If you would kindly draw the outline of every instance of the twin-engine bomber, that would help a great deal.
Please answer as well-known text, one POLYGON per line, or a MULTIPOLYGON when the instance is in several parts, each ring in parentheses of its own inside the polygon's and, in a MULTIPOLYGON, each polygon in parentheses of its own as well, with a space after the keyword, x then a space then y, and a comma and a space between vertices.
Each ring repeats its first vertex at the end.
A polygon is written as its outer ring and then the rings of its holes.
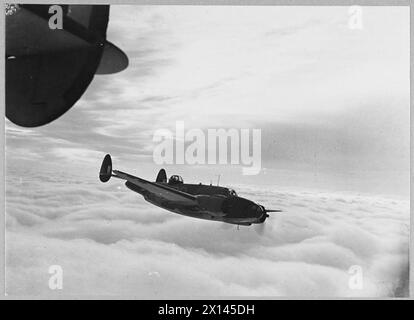
POLYGON ((145 200, 157 206, 175 213, 195 218, 217 221, 239 225, 263 224, 269 216, 268 212, 281 212, 281 210, 269 210, 264 208, 264 206, 257 204, 250 200, 238 196, 234 190, 225 187, 199 184, 190 184, 184 183, 182 178, 177 175, 173 175, 167 180, 166 170, 161 169, 158 174, 154 183, 118 170, 113 170, 111 156, 107 153, 102 163, 99 176, 102 182, 108 182, 112 176, 126 181, 125 184, 129 189, 142 195, 145 200))

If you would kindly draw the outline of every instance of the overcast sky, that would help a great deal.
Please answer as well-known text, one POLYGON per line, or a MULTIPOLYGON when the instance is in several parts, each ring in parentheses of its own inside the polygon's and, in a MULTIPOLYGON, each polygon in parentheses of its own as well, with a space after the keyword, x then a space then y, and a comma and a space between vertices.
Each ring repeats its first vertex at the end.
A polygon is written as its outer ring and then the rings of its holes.
MULTIPOLYGON (((292 181, 292 177, 283 180, 283 169, 301 173, 299 177, 309 176, 304 183, 323 184, 322 180, 312 181, 315 175, 341 175, 331 179, 330 187, 351 176, 370 175, 373 181, 370 186, 384 185, 384 192, 391 190, 406 194, 408 189, 409 146, 409 13, 407 8, 364 7, 362 13, 362 29, 349 29, 349 7, 300 7, 112 6, 107 38, 126 51, 130 61, 128 69, 118 74, 106 76, 96 76, 83 98, 65 115, 53 123, 37 129, 21 129, 7 121, 6 127, 8 156, 14 159, 46 160, 50 163, 74 161, 98 166, 102 155, 108 152, 130 167, 149 166, 155 173, 157 168, 152 162, 153 136, 155 130, 162 128, 175 129, 175 121, 184 121, 186 128, 258 128, 262 130, 262 167, 267 168, 257 177, 242 177, 244 182, 292 181)), ((238 179, 241 171, 229 166, 203 173, 207 168, 199 168, 200 175, 205 179, 215 179, 214 174, 221 173, 228 183, 238 179)), ((347 188, 359 188, 371 178, 367 177, 347 188)), ((171 168, 187 174, 187 166, 171 168)))
POLYGON ((95 77, 85 94, 71 110, 50 125, 31 129, 20 128, 6 120, 7 288, 10 294, 62 294, 48 290, 48 266, 59 263, 64 269, 64 294, 122 294, 139 297, 218 296, 385 296, 406 295, 408 286, 409 182, 409 7, 364 7, 362 13, 363 29, 348 29, 349 7, 304 7, 112 6, 107 38, 126 52, 130 61, 129 68, 118 74, 95 77), (286 214, 274 215, 266 223, 266 233, 260 237, 252 228, 226 229, 218 223, 182 217, 152 206, 125 188, 121 181, 99 182, 98 172, 104 153, 112 153, 115 167, 153 181, 160 167, 152 162, 153 136, 156 129, 175 129, 175 121, 184 121, 186 128, 256 128, 262 130, 262 172, 256 176, 242 176, 239 167, 167 166, 167 174, 180 173, 187 182, 210 182, 220 172, 222 184, 234 187, 239 194, 271 208, 283 209, 286 214), (365 288, 361 291, 350 290, 348 269, 357 264, 364 269, 365 288))

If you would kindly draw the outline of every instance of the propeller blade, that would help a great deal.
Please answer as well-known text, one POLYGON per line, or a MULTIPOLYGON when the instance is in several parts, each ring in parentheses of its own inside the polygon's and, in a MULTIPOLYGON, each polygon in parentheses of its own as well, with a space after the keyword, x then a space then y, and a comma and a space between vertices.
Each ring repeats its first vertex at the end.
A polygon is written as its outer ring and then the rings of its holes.
POLYGON ((266 214, 267 213, 272 212, 283 212, 283 210, 273 209, 265 209, 266 214))

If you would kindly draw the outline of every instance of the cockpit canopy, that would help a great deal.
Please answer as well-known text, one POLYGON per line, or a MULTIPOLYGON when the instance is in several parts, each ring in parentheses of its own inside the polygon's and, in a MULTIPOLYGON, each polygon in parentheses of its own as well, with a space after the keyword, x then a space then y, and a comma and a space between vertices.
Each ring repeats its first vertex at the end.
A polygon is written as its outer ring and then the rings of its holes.
POLYGON ((168 184, 183 184, 183 180, 181 176, 177 175, 172 175, 169 179, 168 184))
POLYGON ((237 196, 237 194, 235 190, 231 189, 229 189, 229 195, 232 196, 237 196))

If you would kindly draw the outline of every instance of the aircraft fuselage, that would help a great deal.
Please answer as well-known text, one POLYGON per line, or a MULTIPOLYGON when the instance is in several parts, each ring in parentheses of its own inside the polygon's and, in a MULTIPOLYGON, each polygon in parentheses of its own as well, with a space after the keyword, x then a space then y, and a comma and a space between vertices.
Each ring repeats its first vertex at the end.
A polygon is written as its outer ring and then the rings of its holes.
POLYGON ((177 175, 173 175, 167 180, 165 169, 161 169, 158 174, 155 183, 118 170, 113 170, 111 157, 108 153, 103 160, 99 174, 99 179, 105 183, 109 181, 111 177, 126 180, 125 184, 127 188, 142 195, 146 201, 163 209, 179 214, 195 218, 216 221, 220 221, 233 224, 241 225, 262 224, 269 217, 268 212, 280 212, 280 210, 267 210, 261 205, 255 203, 249 200, 238 196, 234 190, 228 188, 216 186, 199 184, 184 184, 182 177, 177 175))
POLYGON ((175 213, 195 218, 209 220, 220 221, 233 224, 244 225, 249 225, 257 223, 261 223, 265 220, 264 215, 266 215, 262 207, 247 199, 229 194, 229 188, 199 184, 187 184, 171 185, 167 183, 156 183, 161 186, 164 185, 168 187, 183 191, 196 196, 198 205, 190 206, 174 201, 169 201, 160 196, 155 193, 143 189, 127 181, 125 184, 129 189, 142 195, 146 201, 159 207, 175 213))

